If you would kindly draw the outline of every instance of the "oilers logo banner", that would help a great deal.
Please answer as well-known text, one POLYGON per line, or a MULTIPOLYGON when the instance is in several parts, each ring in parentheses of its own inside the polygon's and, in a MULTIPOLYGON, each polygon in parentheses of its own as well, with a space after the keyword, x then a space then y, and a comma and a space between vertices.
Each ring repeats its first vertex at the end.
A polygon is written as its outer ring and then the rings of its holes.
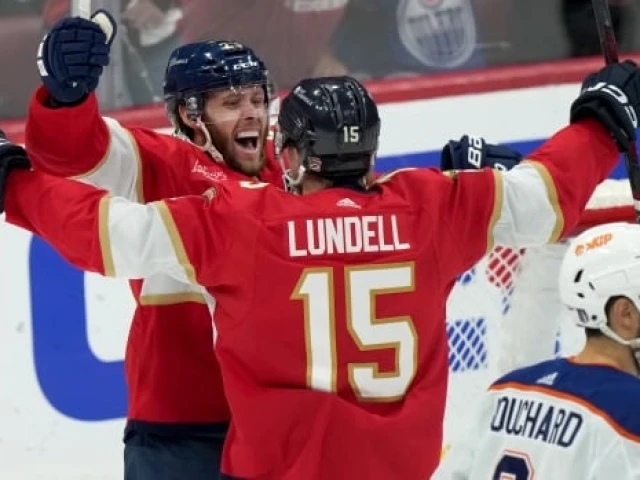
POLYGON ((427 67, 441 69, 457 67, 467 62, 476 50, 477 40, 476 22, 470 0, 400 0, 397 12, 398 32, 402 43, 408 52, 420 63, 427 67))

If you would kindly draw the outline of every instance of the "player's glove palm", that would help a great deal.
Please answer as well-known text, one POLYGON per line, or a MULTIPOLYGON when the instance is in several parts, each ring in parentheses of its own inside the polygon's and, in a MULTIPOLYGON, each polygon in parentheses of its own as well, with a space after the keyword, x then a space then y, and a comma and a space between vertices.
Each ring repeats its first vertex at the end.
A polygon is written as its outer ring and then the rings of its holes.
POLYGON ((0 129, 0 214, 4 212, 4 202, 6 181, 11 171, 15 169, 30 169, 31 165, 28 159, 26 152, 23 148, 8 141, 3 131, 0 129))
POLYGON ((504 146, 489 144, 481 137, 464 135, 459 141, 451 141, 446 144, 442 151, 440 165, 442 170, 458 170, 479 169, 487 167, 503 171, 509 170, 515 166, 521 161, 522 157, 519 153, 504 146))
POLYGON ((104 10, 98 10, 93 15, 90 20, 79 17, 66 18, 58 22, 43 39, 39 47, 37 64, 42 81, 53 98, 61 104, 73 104, 83 100, 90 93, 96 89, 104 67, 109 63, 110 46, 116 32, 116 23, 112 16, 104 10))
POLYGON ((621 152, 627 151, 630 143, 636 141, 636 130, 638 126, 638 112, 640 105, 640 71, 635 63, 629 60, 619 64, 608 65, 597 72, 591 74, 583 81, 581 93, 571 106, 570 117, 571 124, 584 118, 594 118, 604 125, 610 132, 615 139, 621 152))

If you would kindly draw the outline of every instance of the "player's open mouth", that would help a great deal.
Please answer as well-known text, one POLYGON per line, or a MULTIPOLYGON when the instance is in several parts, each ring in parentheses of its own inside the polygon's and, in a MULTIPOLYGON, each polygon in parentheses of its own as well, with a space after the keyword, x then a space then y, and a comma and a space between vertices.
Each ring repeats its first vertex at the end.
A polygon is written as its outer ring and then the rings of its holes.
POLYGON ((234 140, 237 146, 238 146, 244 150, 254 152, 257 150, 259 137, 259 131, 244 131, 236 134, 234 140))

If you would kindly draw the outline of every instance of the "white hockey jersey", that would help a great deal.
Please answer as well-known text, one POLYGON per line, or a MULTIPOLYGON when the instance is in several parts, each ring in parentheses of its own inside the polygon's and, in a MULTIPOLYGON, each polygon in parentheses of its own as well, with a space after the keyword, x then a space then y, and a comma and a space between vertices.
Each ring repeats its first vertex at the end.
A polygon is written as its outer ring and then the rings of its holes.
POLYGON ((443 461, 435 477, 439 480, 485 480, 489 479, 502 480, 625 480, 640 479, 640 379, 609 366, 577 364, 569 358, 548 361, 509 373, 491 385, 482 401, 480 414, 463 443, 455 445, 443 461))

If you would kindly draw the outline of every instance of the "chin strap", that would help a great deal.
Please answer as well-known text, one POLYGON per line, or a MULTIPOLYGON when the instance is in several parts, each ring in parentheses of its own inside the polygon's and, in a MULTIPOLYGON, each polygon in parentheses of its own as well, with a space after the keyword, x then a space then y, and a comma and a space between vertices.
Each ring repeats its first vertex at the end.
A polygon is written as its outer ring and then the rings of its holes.
POLYGON ((213 160, 219 163, 224 163, 224 159, 220 153, 213 145, 210 134, 205 124, 204 124, 201 119, 199 115, 196 119, 196 126, 200 129, 203 134, 205 138, 205 144, 201 146, 197 145, 200 149, 206 152, 211 156, 213 160))
POLYGON ((286 191, 296 194, 300 194, 301 189, 301 185, 305 175, 306 170, 304 166, 300 165, 297 170, 298 172, 295 178, 292 174, 292 170, 288 169, 284 170, 283 179, 286 191))

